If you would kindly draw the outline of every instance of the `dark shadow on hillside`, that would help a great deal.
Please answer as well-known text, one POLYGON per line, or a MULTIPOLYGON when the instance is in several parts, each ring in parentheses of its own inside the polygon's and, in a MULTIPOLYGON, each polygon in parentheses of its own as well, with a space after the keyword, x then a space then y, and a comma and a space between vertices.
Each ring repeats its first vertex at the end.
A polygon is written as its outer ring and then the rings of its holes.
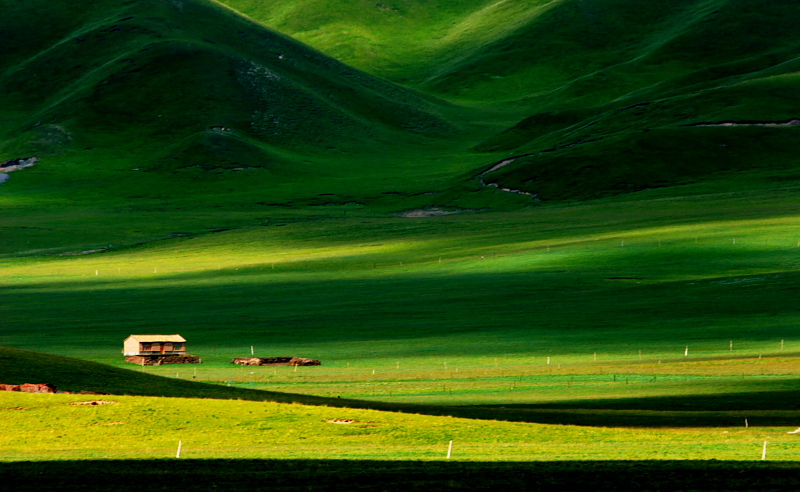
POLYGON ((769 381, 760 383, 761 391, 707 395, 662 396, 658 397, 581 400, 552 403, 544 403, 532 405, 512 405, 504 406, 508 408, 569 409, 637 410, 652 411, 695 411, 699 412, 718 411, 792 411, 800 409, 800 392, 789 390, 773 388, 769 381))
POLYGON ((786 427, 790 431, 800 426, 799 393, 790 391, 731 394, 709 396, 666 397, 612 400, 580 401, 546 405, 487 405, 465 406, 412 405, 352 400, 329 403, 328 406, 339 406, 462 418, 562 425, 573 425, 601 427, 673 428, 682 427, 718 427, 722 428, 743 427, 747 418, 750 426, 767 427, 786 427))
MULTIPOLYGON (((718 277, 693 282, 648 277, 641 284, 624 279, 637 278, 653 264, 668 259, 649 250, 626 247, 625 258, 610 258, 605 266, 596 261, 587 272, 567 270, 560 264, 533 270, 479 274, 456 274, 404 275, 399 264, 369 264, 371 272, 386 268, 385 278, 356 277, 322 280, 311 274, 319 271, 312 265, 290 272, 300 281, 287 281, 271 273, 283 274, 282 265, 273 271, 271 265, 214 272, 165 274, 128 282, 103 281, 75 284, 55 282, 15 286, 8 290, 16 302, 8 304, 7 340, 26 339, 38 332, 50 333, 57 318, 63 332, 76 332, 91 326, 97 337, 122 338, 156 322, 175 331, 195 331, 194 343, 208 345, 230 340, 219 331, 257 332, 275 344, 304 340, 325 343, 423 338, 493 331, 501 334, 535 332, 549 336, 568 332, 590 344, 605 344, 607 329, 619 333, 630 330, 624 338, 632 343, 668 342, 682 347, 686 334, 673 329, 690 320, 703 327, 706 338, 760 340, 795 336, 790 327, 753 332, 747 325, 741 335, 731 326, 713 326, 718 319, 792 316, 797 312, 793 296, 785 294, 800 281, 798 272, 787 271, 772 275, 718 277)), ((710 265, 694 268, 701 260, 686 260, 686 267, 668 275, 711 275, 730 263, 746 263, 747 253, 729 254, 713 265, 718 252, 709 251, 700 258, 710 265)), ((484 355, 519 352, 519 347, 492 346, 484 355)), ((444 348, 442 354, 462 355, 461 346, 444 348)), ((365 265, 356 265, 349 271, 359 274, 365 265)))
POLYGON ((215 490, 222 491, 262 490, 279 491, 396 491, 466 490, 541 491, 590 490, 594 491, 671 490, 737 491, 796 490, 800 485, 800 464, 789 462, 641 461, 528 462, 524 463, 500 462, 456 462, 305 460, 183 460, 156 460, 18 462, 0 464, 0 475, 5 489, 20 492, 49 490, 130 492, 169 490, 186 492, 215 490))
POLYGON ((747 416, 752 426, 780 426, 795 427, 800 424, 800 392, 769 387, 769 382, 764 383, 764 391, 707 395, 573 401, 530 405, 444 406, 333 398, 238 388, 163 377, 70 358, 0 347, 0 373, 5 384, 20 384, 28 382, 47 382, 65 391, 78 392, 83 390, 118 395, 222 399, 292 403, 340 408, 367 409, 392 412, 489 420, 610 427, 738 427, 747 416))

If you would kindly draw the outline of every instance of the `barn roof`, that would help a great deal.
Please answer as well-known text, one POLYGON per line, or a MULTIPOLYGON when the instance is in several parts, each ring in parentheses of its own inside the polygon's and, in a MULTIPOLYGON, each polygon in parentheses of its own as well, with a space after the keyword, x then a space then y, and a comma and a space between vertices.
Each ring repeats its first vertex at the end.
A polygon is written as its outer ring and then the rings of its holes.
POLYGON ((177 334, 172 335, 131 335, 128 339, 132 338, 139 342, 151 343, 149 342, 186 342, 186 340, 181 336, 177 334))

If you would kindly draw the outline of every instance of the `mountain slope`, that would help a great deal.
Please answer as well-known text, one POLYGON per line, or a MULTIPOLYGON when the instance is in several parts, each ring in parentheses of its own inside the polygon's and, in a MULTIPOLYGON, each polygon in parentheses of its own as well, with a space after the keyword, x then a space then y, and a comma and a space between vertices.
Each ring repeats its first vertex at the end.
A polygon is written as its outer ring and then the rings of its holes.
POLYGON ((452 134, 457 128, 447 120, 448 105, 362 73, 208 1, 87 3, 76 18, 66 2, 37 2, 25 9, 15 7, 2 26, 15 50, 0 60, 0 87, 6 95, 0 108, 5 117, 0 159, 57 154, 99 146, 133 154, 120 164, 129 170, 131 161, 144 170, 162 169, 161 160, 173 161, 174 167, 191 168, 201 159, 209 169, 216 160, 230 161, 235 168, 261 168, 262 161, 285 162, 279 155, 289 152, 307 155, 376 151, 402 144, 414 146, 452 134), (49 37, 27 44, 29 28, 38 20, 45 4, 53 7, 49 37), (231 159, 215 148, 250 148, 231 159), (215 140, 216 145, 195 144, 205 139, 215 140))
MULTIPOLYGON (((280 114, 302 111, 323 121, 315 127, 354 139, 369 135, 368 127, 377 124, 384 130, 410 130, 423 134, 449 126, 432 112, 440 110, 435 102, 352 69, 279 34, 264 29, 239 16, 204 1, 168 2, 145 1, 130 5, 120 2, 109 4, 77 29, 64 22, 60 39, 29 55, 19 63, 5 63, 4 86, 13 107, 29 109, 38 102, 37 115, 63 119, 68 110, 90 108, 95 114, 85 118, 87 125, 140 124, 162 132, 208 125, 216 120, 196 121, 217 110, 241 125, 244 131, 270 138, 269 125, 281 123, 280 114), (183 121, 152 121, 159 109, 165 115, 180 109, 183 121), (325 123, 344 124, 346 128, 324 127, 325 123)), ((26 45, 26 32, 11 33, 11 45, 26 45)), ((309 129, 302 122, 286 122, 290 134, 309 129)), ((34 8, 22 14, 21 19, 37 19, 34 8)), ((18 19, 9 15, 8 25, 18 19)))
POLYGON ((40 230, 61 230, 76 216, 90 216, 98 229, 75 243, 96 245, 162 237, 170 231, 196 230, 203 221, 207 230, 263 223, 270 218, 387 214, 423 207, 518 209, 545 200, 586 199, 701 181, 718 182, 720 190, 743 171, 738 187, 752 187, 754 172, 761 186, 793 186, 797 174, 792 152, 800 126, 753 126, 790 121, 800 115, 796 53, 800 44, 796 4, 784 1, 680 0, 642 9, 639 1, 625 0, 414 2, 279 1, 225 0, 230 9, 212 0, 34 2, 23 5, 1 0, 9 49, 0 56, 0 147, 0 161, 39 157, 36 167, 15 173, 3 186, 0 205, 23 211, 10 214, 18 241, 10 250, 64 250, 82 245, 49 244, 45 234, 29 229, 32 214, 40 230), (254 21, 278 28, 373 74, 355 69, 254 21), (127 231, 117 230, 119 213, 137 222, 127 231), (730 127, 697 126, 726 122, 751 125, 730 127), (53 219, 54 214, 81 208, 68 218, 53 219))
MULTIPOLYGON (((453 176, 468 171, 484 158, 454 155, 454 147, 464 149, 484 138, 472 121, 476 112, 363 73, 253 21, 215 2, 204 0, 160 1, 34 1, 23 4, 0 0, 4 13, 0 25, 9 48, 0 57, 0 163, 37 157, 36 166, 1 176, 0 205, 5 211, 10 239, 5 251, 68 251, 147 241, 181 230, 213 230, 245 224, 264 223, 266 217, 344 214, 383 199, 378 214, 410 207, 397 197, 417 196, 451 186, 453 176), (79 221, 82 238, 74 232, 79 221)), ((429 204, 425 198, 414 198, 414 203, 429 204)))
POLYGON ((800 116, 798 77, 800 44, 800 4, 784 1, 682 0, 643 6, 637 0, 483 1, 459 2, 458 7, 438 2, 415 3, 389 1, 376 5, 365 2, 307 1, 255 2, 251 0, 224 0, 227 4, 368 71, 461 103, 492 107, 519 121, 474 148, 495 156, 494 162, 466 177, 457 187, 479 190, 479 182, 535 195, 540 200, 583 199, 711 179, 733 171, 766 171, 766 179, 783 179, 794 170, 793 147, 798 138, 798 128, 780 125, 800 116), (771 126, 708 128, 695 125, 726 122, 776 124, 771 126), (495 169, 484 177, 480 172, 495 169))
POLYGON ((580 96, 584 102, 608 101, 655 84, 680 88, 692 83, 760 70, 795 58, 799 30, 795 21, 800 7, 790 1, 681 0, 644 7, 637 0, 565 0, 509 1, 475 0, 464 2, 423 2, 388 1, 379 4, 322 0, 259 2, 252 0, 222 0, 227 5, 356 66, 386 77, 452 97, 483 101, 537 99, 525 105, 555 102, 561 106, 580 96))
POLYGON ((465 59, 482 47, 505 38, 510 33, 534 19, 558 3, 547 0, 523 1, 470 0, 455 2, 436 0, 423 2, 389 1, 377 3, 365 1, 318 0, 263 2, 256 0, 221 0, 226 4, 248 16, 314 46, 355 67, 404 83, 414 83, 426 78, 454 60, 465 59))

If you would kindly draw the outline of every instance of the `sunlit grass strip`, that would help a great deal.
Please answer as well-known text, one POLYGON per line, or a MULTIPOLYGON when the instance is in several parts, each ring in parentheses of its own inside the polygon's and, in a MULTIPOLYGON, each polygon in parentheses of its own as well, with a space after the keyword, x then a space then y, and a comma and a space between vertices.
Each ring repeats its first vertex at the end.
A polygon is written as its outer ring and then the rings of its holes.
MULTIPOLYGON (((572 403, 591 402, 596 405, 613 407, 616 400, 647 399, 658 398, 737 397, 737 408, 750 408, 742 398, 755 392, 775 392, 775 404, 782 409, 781 394, 794 391, 800 371, 795 352, 780 352, 780 341, 775 341, 773 353, 763 357, 748 355, 731 356, 731 352, 720 350, 686 358, 682 353, 662 353, 655 360, 650 353, 644 358, 604 353, 594 362, 593 354, 554 357, 548 365, 546 359, 521 356, 489 357, 462 357, 436 361, 425 358, 347 362, 338 361, 329 365, 306 368, 272 367, 231 367, 226 360, 215 359, 193 370, 173 367, 147 368, 147 372, 166 376, 214 383, 241 388, 285 392, 331 398, 351 398, 400 403, 415 403, 435 405, 522 404, 572 403)), ((761 409, 773 397, 764 395, 750 405, 761 409)), ((721 400, 715 405, 723 410, 727 406, 721 400)), ((796 342, 791 342, 786 348, 796 348, 796 342)), ((757 350, 755 346, 748 348, 747 353, 757 350)), ((737 346, 737 355, 743 351, 737 346)))
POLYGON ((756 460, 760 455, 759 443, 769 438, 774 460, 795 460, 800 458, 800 445, 783 428, 643 429, 595 428, 485 421, 388 413, 375 411, 254 402, 106 396, 99 397, 2 393, 0 397, 0 460, 163 458, 174 457, 179 440, 183 442, 183 458, 289 458, 322 459, 328 458, 408 460, 444 460, 447 442, 454 440, 454 460, 566 460, 697 459, 756 460), (76 405, 72 403, 96 400, 109 403, 94 405, 76 405))
MULTIPOLYGON (((490 245, 478 230, 474 237, 461 233, 454 235, 411 230, 406 236, 384 239, 372 231, 365 237, 358 224, 342 231, 339 224, 311 242, 313 231, 298 231, 304 238, 293 241, 290 234, 262 228, 228 232, 218 235, 174 239, 166 243, 129 250, 116 251, 112 248, 92 254, 3 261, 0 281, 17 283, 41 280, 58 281, 99 278, 113 282, 170 275, 175 282, 183 282, 181 275, 200 273, 235 275, 243 271, 289 280, 282 274, 316 274, 336 277, 402 275, 406 273, 442 274, 485 271, 498 272, 534 271, 554 267, 582 267, 591 272, 609 263, 635 259, 644 254, 660 257, 673 254, 672 265, 650 262, 650 266, 664 279, 704 278, 709 275, 667 275, 666 268, 674 268, 675 258, 687 263, 702 261, 706 255, 786 253, 800 249, 800 218, 785 217, 724 221, 713 221, 690 225, 646 227, 611 232, 597 231, 578 236, 565 232, 550 237, 522 241, 512 232, 506 237, 491 238, 490 245), (344 234, 329 238, 332 242, 325 244, 325 235, 344 234)), ((767 273, 781 271, 781 265, 768 266, 762 261, 756 266, 725 272, 731 274, 767 273)), ((186 281, 197 282, 191 275, 186 281)))

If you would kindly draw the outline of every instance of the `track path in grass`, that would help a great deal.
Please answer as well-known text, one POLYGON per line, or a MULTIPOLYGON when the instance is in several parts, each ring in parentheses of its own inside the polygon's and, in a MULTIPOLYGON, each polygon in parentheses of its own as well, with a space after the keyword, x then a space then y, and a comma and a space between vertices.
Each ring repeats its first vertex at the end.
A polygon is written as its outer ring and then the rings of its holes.
MULTIPOLYGON (((532 153, 522 154, 505 158, 497 162, 487 169, 478 174, 478 178, 482 187, 493 187, 505 192, 529 196, 539 201, 538 194, 500 186, 498 182, 490 183, 486 183, 486 175, 503 168, 522 158, 532 157, 551 152, 601 140, 601 139, 583 140, 579 140, 569 144, 554 147, 532 153)), ((791 118, 791 119, 779 121, 732 121, 710 122, 703 122, 685 125, 689 127, 767 127, 771 128, 782 127, 792 127, 800 125, 800 118, 791 118)))
POLYGON ((486 183, 485 178, 486 174, 497 170, 507 166, 508 165, 521 158, 534 156, 536 154, 525 154, 517 156, 510 157, 496 163, 487 170, 479 174, 479 179, 481 186, 488 187, 493 187, 505 192, 529 196, 537 200, 537 194, 509 188, 502 187, 497 183, 486 183))
POLYGON ((797 118, 793 118, 785 121, 775 121, 771 122, 767 121, 725 121, 712 123, 710 122, 705 122, 688 125, 686 126, 701 127, 750 127, 754 126, 759 127, 788 127, 800 125, 800 119, 797 118))

